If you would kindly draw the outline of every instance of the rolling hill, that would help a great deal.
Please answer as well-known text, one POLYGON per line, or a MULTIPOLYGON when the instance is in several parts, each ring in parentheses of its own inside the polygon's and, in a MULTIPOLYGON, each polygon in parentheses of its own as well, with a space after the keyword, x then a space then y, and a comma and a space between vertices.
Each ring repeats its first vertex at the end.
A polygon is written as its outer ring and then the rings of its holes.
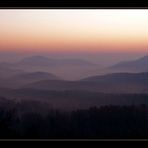
POLYGON ((48 79, 49 80, 59 80, 60 78, 50 73, 40 72, 26 73, 26 72, 24 73, 15 75, 10 77, 6 79, 1 79, 0 82, 0 87, 8 88, 12 88, 14 89, 22 86, 28 84, 39 81, 48 79))
POLYGON ((75 81, 51 80, 43 80, 29 84, 28 84, 22 87, 24 88, 34 89, 43 90, 55 90, 59 91, 74 90, 81 90, 97 92, 110 93, 148 93, 148 73, 116 73, 112 74, 109 74, 101 76, 95 76, 86 78, 79 81, 75 81))
POLYGON ((91 66, 96 65, 92 63, 84 60, 78 59, 53 59, 43 56, 31 56, 33 57, 29 57, 25 58, 22 60, 16 63, 17 65, 26 66, 49 66, 47 67, 54 66, 74 66, 72 65, 79 66, 91 66))
POLYGON ((143 72, 148 71, 148 55, 143 57, 142 57, 138 59, 130 61, 126 61, 120 62, 108 68, 110 70, 121 72, 143 72))
MULTIPOLYGON (((15 70, 16 69, 21 70, 25 72, 29 72, 30 73, 39 71, 44 72, 51 73, 67 80, 77 80, 90 75, 90 71, 97 68, 99 66, 95 64, 81 59, 55 59, 49 58, 45 56, 33 56, 24 58, 23 59, 13 63, 0 63, 0 72, 1 70, 1 66, 4 70, 4 68, 15 70)), ((8 74, 11 76, 10 74, 12 73, 8 74)))

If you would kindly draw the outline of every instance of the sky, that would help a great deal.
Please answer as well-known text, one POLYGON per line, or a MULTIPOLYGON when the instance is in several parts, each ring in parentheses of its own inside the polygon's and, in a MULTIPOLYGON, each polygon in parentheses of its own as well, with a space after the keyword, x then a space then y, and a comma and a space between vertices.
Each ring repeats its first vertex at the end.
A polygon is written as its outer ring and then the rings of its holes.
MULTIPOLYGON (((146 9, 91 9, 33 9, 23 9, 0 9, 0 52, 23 53, 46 53, 55 55, 58 54, 65 55, 69 54, 78 56, 79 55, 88 55, 85 57, 90 57, 95 59, 94 55, 98 55, 103 58, 101 55, 120 55, 120 56, 115 58, 118 59, 128 58, 130 54, 132 58, 141 55, 148 54, 148 10, 146 9)), ((112 56, 112 60, 114 57, 112 56)))

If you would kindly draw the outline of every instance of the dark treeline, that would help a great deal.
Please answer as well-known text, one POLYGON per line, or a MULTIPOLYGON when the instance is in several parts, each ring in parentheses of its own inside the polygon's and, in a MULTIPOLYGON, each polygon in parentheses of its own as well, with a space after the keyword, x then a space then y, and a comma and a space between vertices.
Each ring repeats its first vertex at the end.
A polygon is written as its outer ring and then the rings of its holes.
MULTIPOLYGON (((113 106, 111 105, 99 107, 94 107, 87 109, 80 109, 73 111, 66 112, 58 110, 49 109, 48 112, 46 109, 46 114, 41 114, 40 112, 36 112, 36 110, 30 109, 26 106, 22 107, 21 103, 14 103, 7 101, 1 101, 0 114, 0 138, 42 138, 60 139, 77 138, 119 138, 148 138, 148 109, 146 105, 130 106, 113 106), (2 107, 2 103, 4 106, 6 107, 2 107)), ((40 105, 36 102, 36 106, 40 105)), ((32 103, 34 102, 29 102, 32 103)))

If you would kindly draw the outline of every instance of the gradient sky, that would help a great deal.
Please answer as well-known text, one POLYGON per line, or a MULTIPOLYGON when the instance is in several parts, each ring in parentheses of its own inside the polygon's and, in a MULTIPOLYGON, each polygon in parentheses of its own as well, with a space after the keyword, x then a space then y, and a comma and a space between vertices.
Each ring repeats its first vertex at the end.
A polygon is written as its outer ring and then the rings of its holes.
POLYGON ((55 9, 29 10, 16 10, 12 9, 6 10, 0 10, 0 50, 9 51, 31 52, 35 51, 64 52, 116 52, 148 52, 148 10, 141 9, 137 10, 136 9, 132 10, 124 9, 126 10, 114 9, 116 10, 110 9, 106 10, 98 9, 86 9, 80 10, 74 9, 68 10, 61 9, 57 10, 55 9))

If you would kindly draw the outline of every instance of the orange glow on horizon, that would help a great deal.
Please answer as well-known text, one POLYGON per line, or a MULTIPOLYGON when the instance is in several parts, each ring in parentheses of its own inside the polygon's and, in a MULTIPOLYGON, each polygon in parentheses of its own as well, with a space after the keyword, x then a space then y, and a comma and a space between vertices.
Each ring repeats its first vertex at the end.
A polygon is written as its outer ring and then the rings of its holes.
POLYGON ((114 52, 119 51, 123 52, 127 52, 148 51, 148 44, 147 40, 148 36, 148 10, 109 10, 104 10, 0 10, 0 50, 17 51, 23 50, 22 52, 28 51, 32 52, 37 51, 47 51, 51 52, 55 51, 60 52, 76 52, 74 51, 90 52, 88 51, 97 52, 107 51, 114 52))

